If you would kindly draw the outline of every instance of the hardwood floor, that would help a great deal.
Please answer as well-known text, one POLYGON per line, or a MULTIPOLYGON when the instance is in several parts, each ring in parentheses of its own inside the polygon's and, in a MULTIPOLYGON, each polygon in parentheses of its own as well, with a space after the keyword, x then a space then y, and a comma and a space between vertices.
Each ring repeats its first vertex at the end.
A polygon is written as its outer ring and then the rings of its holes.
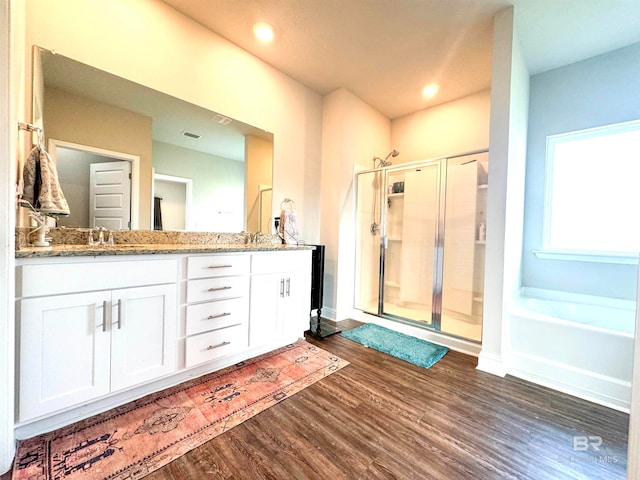
MULTIPOLYGON (((503 379, 475 370, 476 359, 456 352, 450 352, 428 371, 334 335, 326 339, 309 341, 351 362, 348 366, 187 454, 145 478, 149 480, 174 479, 221 479, 234 480, 257 479, 447 479, 536 479, 625 479, 628 415, 511 377, 503 379)), ((343 323, 345 329, 355 326, 356 322, 343 323)))

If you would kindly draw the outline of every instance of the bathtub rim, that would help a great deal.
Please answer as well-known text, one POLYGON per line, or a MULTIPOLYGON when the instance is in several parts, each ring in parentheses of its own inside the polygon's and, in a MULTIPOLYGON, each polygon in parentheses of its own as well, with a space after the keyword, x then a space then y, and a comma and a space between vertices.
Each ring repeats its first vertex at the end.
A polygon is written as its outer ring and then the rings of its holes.
POLYGON ((635 333, 623 332, 623 331, 596 326, 545 314, 524 306, 524 299, 546 300, 597 306, 605 308, 608 307, 630 311, 635 322, 635 302, 630 300, 614 299, 606 297, 600 297, 553 290, 548 290, 530 287, 522 287, 517 295, 512 298, 507 311, 509 315, 513 314, 530 318, 534 320, 574 327, 591 331, 630 338, 635 338, 635 333), (592 301, 585 301, 588 299, 592 301))

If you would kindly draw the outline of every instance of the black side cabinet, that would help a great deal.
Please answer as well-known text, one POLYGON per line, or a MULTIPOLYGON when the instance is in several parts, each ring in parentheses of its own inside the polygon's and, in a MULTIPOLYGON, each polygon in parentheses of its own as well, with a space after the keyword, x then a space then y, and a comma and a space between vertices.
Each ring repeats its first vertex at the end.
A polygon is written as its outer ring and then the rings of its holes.
POLYGON ((323 338, 336 333, 340 333, 342 331, 331 325, 322 322, 321 313, 323 302, 323 290, 325 245, 312 245, 316 248, 312 252, 312 268, 311 291, 310 332, 314 337, 323 338), (318 312, 314 318, 311 313, 314 309, 318 312))

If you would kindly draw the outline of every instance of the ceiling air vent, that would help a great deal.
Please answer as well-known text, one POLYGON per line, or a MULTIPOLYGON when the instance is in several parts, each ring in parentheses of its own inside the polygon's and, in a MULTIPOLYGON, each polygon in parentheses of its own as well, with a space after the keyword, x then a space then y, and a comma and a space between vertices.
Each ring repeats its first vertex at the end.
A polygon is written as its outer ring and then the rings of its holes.
POLYGON ((195 139, 200 139, 201 137, 202 136, 191 132, 185 131, 184 132, 183 130, 182 135, 188 137, 195 139))
POLYGON ((211 118, 215 122, 222 125, 227 125, 232 122, 232 119, 219 114, 216 115, 211 118))

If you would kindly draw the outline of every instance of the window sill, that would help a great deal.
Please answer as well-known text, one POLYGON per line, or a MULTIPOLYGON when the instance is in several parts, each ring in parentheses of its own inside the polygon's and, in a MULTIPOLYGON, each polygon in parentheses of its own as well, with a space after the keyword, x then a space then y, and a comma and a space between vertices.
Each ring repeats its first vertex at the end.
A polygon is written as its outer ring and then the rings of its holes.
POLYGON ((596 263, 622 264, 627 265, 638 265, 638 255, 609 253, 605 252, 600 253, 594 252, 561 251, 543 250, 533 250, 533 252, 537 258, 548 260, 554 260, 575 261, 596 263))

